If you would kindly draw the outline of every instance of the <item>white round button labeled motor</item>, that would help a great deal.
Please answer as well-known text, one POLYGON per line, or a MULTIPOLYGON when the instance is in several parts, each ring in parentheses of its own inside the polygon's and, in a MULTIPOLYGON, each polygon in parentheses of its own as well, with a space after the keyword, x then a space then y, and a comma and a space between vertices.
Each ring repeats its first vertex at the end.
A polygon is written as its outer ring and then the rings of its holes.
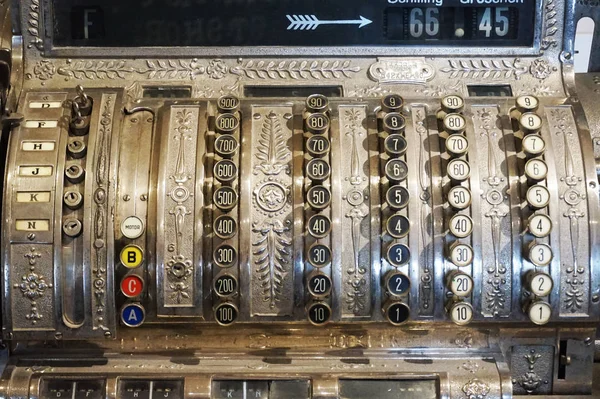
POLYGON ((547 324, 550 320, 552 313, 551 305, 546 302, 540 301, 536 301, 531 303, 527 309, 527 313, 529 318, 534 324, 539 325, 543 325, 547 324))
POLYGON ((450 219, 449 224, 449 230, 455 237, 460 238, 466 238, 472 233, 473 229, 473 220, 469 216, 461 214, 456 214, 450 219))
POLYGON ((134 239, 139 238, 143 234, 144 230, 144 225, 141 219, 135 216, 128 216, 121 224, 121 231, 124 237, 130 239, 134 239))
POLYGON ((471 277, 464 273, 453 273, 449 282, 449 287, 453 294, 460 298, 465 297, 470 295, 473 289, 474 283, 471 277))
POLYGON ((529 278, 529 286, 531 293, 539 297, 544 297, 550 295, 553 288, 553 281, 550 275, 541 272, 537 272, 532 274, 529 278))
POLYGON ((464 302, 457 302, 452 305, 448 311, 451 319, 454 323, 461 326, 469 324, 473 318, 473 310, 472 306, 468 303, 464 302))
POLYGON ((450 247, 449 254, 449 258, 452 263, 456 266, 460 267, 464 267, 470 265, 473 260, 473 248, 469 245, 458 242, 456 242, 450 247))
POLYGON ((544 153, 546 149, 546 144, 542 137, 538 135, 532 134, 533 135, 528 135, 523 138, 522 143, 523 152, 529 156, 538 156, 544 153))
POLYGON ((551 233, 553 225, 551 220, 549 216, 545 214, 534 214, 529 218, 528 223, 528 229, 529 233, 538 238, 547 237, 551 233))
POLYGON ((533 242, 529 249, 528 257, 531 263, 538 267, 544 267, 550 264, 553 258, 553 253, 551 248, 547 244, 537 243, 533 242))
POLYGON ((540 209, 544 208, 549 205, 550 198, 550 194, 548 190, 545 186, 538 185, 534 185, 528 189, 526 196, 527 201, 530 206, 535 209, 540 209))

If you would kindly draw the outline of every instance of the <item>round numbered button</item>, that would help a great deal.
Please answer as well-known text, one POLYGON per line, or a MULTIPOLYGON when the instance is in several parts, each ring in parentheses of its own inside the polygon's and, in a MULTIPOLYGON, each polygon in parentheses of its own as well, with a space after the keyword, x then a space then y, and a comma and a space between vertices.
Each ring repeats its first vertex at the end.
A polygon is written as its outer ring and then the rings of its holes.
POLYGON ((121 291, 125 296, 131 298, 139 296, 142 293, 144 284, 143 285, 143 280, 139 277, 135 275, 131 275, 126 277, 122 280, 120 285, 121 291))
POLYGON ((443 122, 444 129, 447 133, 451 134, 455 134, 464 132, 466 125, 466 120, 464 116, 460 114, 452 113, 454 114, 449 114, 444 117, 443 122))
POLYGON ((396 94, 391 94, 384 97, 381 102, 382 106, 382 110, 385 112, 394 112, 398 111, 403 107, 404 101, 402 97, 396 94))
POLYGON ((332 312, 328 304, 320 302, 316 302, 318 303, 313 303, 308 306, 307 313, 308 319, 312 325, 321 325, 326 324, 330 320, 332 312))
POLYGON ((306 127, 307 131, 313 134, 322 134, 326 132, 329 128, 330 123, 329 119, 326 114, 320 113, 315 113, 309 115, 306 119, 306 127))
POLYGON ((540 209, 545 208, 548 204, 550 200, 550 194, 548 190, 545 186, 536 185, 529 188, 526 195, 527 201, 530 206, 535 209, 540 209))
POLYGON ((326 160, 320 159, 311 159, 306 166, 306 174, 308 178, 314 181, 322 181, 327 179, 330 175, 331 170, 330 166, 326 160))
POLYGON ((222 239, 229 239, 235 236, 237 232, 237 224, 236 220, 232 217, 227 215, 221 215, 216 218, 213 223, 213 228, 217 236, 222 239))
POLYGON ((470 295, 473 289, 474 283, 472 279, 469 275, 462 273, 455 273, 451 278, 449 286, 450 289, 453 294, 458 297, 465 297, 470 295))
POLYGON ((219 113, 234 113, 238 111, 240 105, 240 101, 236 96, 226 95, 219 98, 217 102, 217 106, 219 113))
POLYGON ((469 146, 468 140, 464 136, 460 135, 454 135, 447 138, 445 142, 446 149, 449 154, 459 157, 467 153, 469 146))
POLYGON ((462 267, 468 266, 472 263, 474 254, 471 246, 463 243, 455 242, 451 247, 449 253, 449 259, 455 266, 462 267))
POLYGON ((320 210, 324 209, 328 207, 331 201, 331 193, 329 189, 323 186, 312 186, 307 193, 307 200, 311 208, 315 209, 320 210))
POLYGON ((460 182, 467 180, 469 178, 471 169, 469 163, 462 159, 453 159, 448 163, 447 168, 447 174, 453 181, 460 182))
POLYGON ((225 268, 233 266, 237 261, 237 253, 236 249, 232 246, 228 244, 222 244, 214 249, 213 258, 214 262, 217 266, 225 268))
POLYGON ((314 267, 319 268, 324 267, 330 264, 332 255, 329 247, 323 244, 317 244, 314 244, 309 248, 307 258, 310 264, 314 267))
POLYGON ((522 133, 527 134, 536 133, 541 130, 542 126, 542 120, 540 116, 534 113, 525 113, 520 116, 519 123, 522 133))
POLYGON ((529 95, 519 96, 516 100, 516 105, 519 112, 524 113, 529 112, 533 112, 537 110, 539 106, 539 101, 536 97, 529 95))
POLYGON ((548 296, 551 292, 553 288, 553 282, 552 277, 545 273, 533 273, 529 280, 530 292, 539 297, 543 297, 548 296))
POLYGON ((538 156, 544 153, 546 149, 546 144, 542 137, 536 134, 532 134, 524 137, 522 141, 522 148, 525 154, 531 157, 538 156))
POLYGON ((326 297, 330 294, 332 286, 332 282, 329 276, 321 273, 314 273, 309 277, 307 285, 308 285, 308 290, 311 295, 318 298, 326 297))
POLYGON ((406 120, 401 114, 397 113, 390 113, 385 115, 383 119, 383 130, 390 134, 394 134, 403 132, 406 125, 406 120))
POLYGON ((311 136, 307 141, 307 150, 311 156, 317 157, 322 156, 328 153, 330 149, 330 142, 326 137, 322 136, 311 136))
POLYGON ((455 237, 460 238, 465 238, 469 236, 473 230, 473 221, 469 216, 461 214, 456 214, 450 219, 449 226, 450 231, 455 237))
POLYGON ((306 100, 306 108, 308 112, 315 113, 321 113, 327 111, 329 105, 329 101, 327 97, 323 95, 319 94, 314 94, 309 96, 306 100))
POLYGON ((526 163, 525 168, 525 174, 529 181, 536 182, 546 179, 548 171, 548 168, 545 162, 539 159, 531 159, 526 163))
POLYGON ((542 325, 547 324, 550 320, 552 313, 551 307, 548 303, 540 301, 535 301, 528 307, 527 312, 529 318, 534 324, 538 325, 542 325))
POLYGON ((402 215, 392 215, 386 222, 388 234, 394 238, 402 238, 406 236, 409 232, 410 228, 410 224, 409 219, 402 215))
POLYGON ((393 186, 388 189, 386 196, 386 201, 392 210, 399 210, 407 206, 409 201, 409 193, 407 189, 401 186, 393 186))
POLYGON ((443 97, 441 102, 442 110, 447 113, 461 113, 464 108, 464 99, 457 95, 449 95, 444 97, 443 97))
POLYGON ((388 261, 392 266, 397 267, 401 267, 406 265, 410 260, 410 256, 411 256, 409 248, 403 244, 393 244, 388 247, 386 256, 388 261))
POLYGON ((310 235, 316 238, 324 238, 330 233, 331 229, 331 221, 327 215, 316 214, 311 217, 308 222, 308 231, 310 235))
POLYGON ((455 302, 451 307, 449 311, 450 319, 456 324, 461 326, 469 324, 473 318, 473 310, 472 306, 468 303, 464 302, 455 302))
POLYGON ((398 134, 391 134, 386 137, 384 141, 384 147, 387 154, 391 157, 398 157, 403 155, 406 151, 408 146, 406 140, 402 135, 398 134))
POLYGON ((540 243, 532 243, 529 249, 528 257, 531 263, 538 267, 544 267, 550 264, 553 258, 553 254, 552 250, 548 245, 540 243))
POLYGON ((237 279, 233 276, 228 274, 224 274, 216 278, 213 285, 214 292, 221 297, 228 297, 234 295, 237 291, 238 284, 237 279))
POLYGON ((534 214, 529 218, 528 225, 528 229, 529 233, 538 238, 547 237, 551 232, 553 225, 550 217, 544 214, 534 214))
POLYGON ((237 307, 231 303, 222 303, 217 306, 214 311, 215 319, 219 325, 227 326, 235 322, 238 317, 239 312, 237 307))
POLYGON ((216 153, 224 157, 230 156, 236 153, 239 144, 236 138, 232 136, 221 136, 217 137, 214 144, 216 153))
POLYGON ((215 125, 217 133, 228 134, 233 133, 239 126, 239 121, 237 117, 233 114, 220 114, 215 120, 215 125))
POLYGON ((410 317, 410 308, 405 304, 401 302, 390 302, 385 305, 383 310, 386 318, 392 325, 400 325, 408 321, 410 317))
POLYGON ((216 206, 220 209, 226 211, 233 209, 237 205, 238 197, 236 192, 233 188, 229 187, 221 187, 214 191, 213 200, 216 206))
POLYGON ((386 176, 390 181, 397 182, 401 181, 406 179, 408 174, 408 168, 407 164, 403 161, 399 159, 392 159, 387 162, 385 168, 385 172, 386 176))
POLYGON ((461 186, 456 186, 451 188, 448 194, 448 202, 453 209, 460 210, 465 209, 469 207, 471 203, 471 193, 469 189, 465 187, 461 186))
POLYGON ((410 289, 411 285, 409 277, 402 273, 398 272, 389 272, 385 279, 386 288, 389 293, 394 296, 401 296, 407 294, 410 289))
POLYGON ((214 164, 213 171, 214 175, 219 181, 224 182, 229 182, 237 178, 238 170, 237 165, 233 161, 229 160, 221 160, 214 164))

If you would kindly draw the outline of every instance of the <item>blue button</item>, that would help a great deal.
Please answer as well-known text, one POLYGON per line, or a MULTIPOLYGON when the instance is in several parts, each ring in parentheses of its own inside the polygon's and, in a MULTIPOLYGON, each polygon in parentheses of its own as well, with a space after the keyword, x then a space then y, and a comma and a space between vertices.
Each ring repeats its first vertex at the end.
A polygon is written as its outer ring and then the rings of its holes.
POLYGON ((121 315, 121 319, 124 324, 129 327, 137 327, 141 325, 144 321, 145 317, 145 311, 142 305, 136 304, 130 304, 122 308, 121 315))

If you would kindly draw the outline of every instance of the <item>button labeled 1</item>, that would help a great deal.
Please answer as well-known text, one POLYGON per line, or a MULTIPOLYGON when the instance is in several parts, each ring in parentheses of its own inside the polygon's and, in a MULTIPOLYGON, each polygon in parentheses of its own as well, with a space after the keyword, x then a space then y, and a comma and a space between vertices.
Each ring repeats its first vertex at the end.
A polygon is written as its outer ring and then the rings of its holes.
POLYGON ((552 313, 551 307, 548 303, 541 301, 535 301, 527 308, 527 313, 529 318, 534 324, 538 325, 542 325, 547 324, 550 320, 552 313))

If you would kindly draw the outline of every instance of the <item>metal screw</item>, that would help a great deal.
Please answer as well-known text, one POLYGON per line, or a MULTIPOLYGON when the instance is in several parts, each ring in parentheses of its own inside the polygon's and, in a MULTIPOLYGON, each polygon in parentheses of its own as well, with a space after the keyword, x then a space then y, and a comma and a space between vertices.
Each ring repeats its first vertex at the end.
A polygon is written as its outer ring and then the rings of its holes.
POLYGON ((127 202, 128 200, 129 202, 131 198, 130 196, 126 194, 126 195, 123 196, 123 200, 127 202))
POLYGON ((34 233, 29 233, 27 236, 27 238, 31 241, 35 240, 36 236, 34 233))
POLYGON ((141 202, 142 201, 146 201, 148 197, 147 196, 146 194, 142 194, 140 197, 141 202))

